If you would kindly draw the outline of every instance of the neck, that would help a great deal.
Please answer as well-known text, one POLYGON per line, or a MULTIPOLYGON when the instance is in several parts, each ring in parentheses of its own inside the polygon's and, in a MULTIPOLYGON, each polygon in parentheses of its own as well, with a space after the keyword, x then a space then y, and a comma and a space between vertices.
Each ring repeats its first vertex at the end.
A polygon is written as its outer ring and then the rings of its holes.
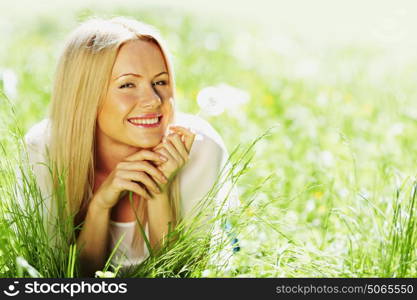
POLYGON ((103 175, 108 175, 114 170, 118 163, 122 161, 127 157, 131 155, 140 150, 140 148, 131 146, 117 142, 105 136, 101 135, 97 135, 96 142, 96 154, 95 171, 103 175))

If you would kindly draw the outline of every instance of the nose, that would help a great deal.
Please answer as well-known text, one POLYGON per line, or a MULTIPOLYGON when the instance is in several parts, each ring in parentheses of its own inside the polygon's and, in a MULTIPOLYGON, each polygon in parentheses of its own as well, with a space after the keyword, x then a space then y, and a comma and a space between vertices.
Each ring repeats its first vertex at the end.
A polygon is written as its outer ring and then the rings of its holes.
POLYGON ((161 105, 161 98, 157 92, 151 84, 140 96, 139 103, 142 108, 151 110, 157 108, 161 105))

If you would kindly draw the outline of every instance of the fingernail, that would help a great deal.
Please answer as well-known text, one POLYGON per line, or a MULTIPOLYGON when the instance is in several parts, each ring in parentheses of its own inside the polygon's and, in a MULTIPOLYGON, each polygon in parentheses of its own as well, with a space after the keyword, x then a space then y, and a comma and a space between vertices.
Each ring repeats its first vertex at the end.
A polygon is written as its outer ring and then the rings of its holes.
POLYGON ((168 159, 164 156, 160 156, 160 159, 166 162, 167 160, 168 159))

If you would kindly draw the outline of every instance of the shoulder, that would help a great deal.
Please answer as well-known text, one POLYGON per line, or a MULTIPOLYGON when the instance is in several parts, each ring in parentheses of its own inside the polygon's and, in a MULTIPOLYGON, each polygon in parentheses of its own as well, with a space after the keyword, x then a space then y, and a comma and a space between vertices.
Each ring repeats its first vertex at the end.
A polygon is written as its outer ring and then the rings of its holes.
MULTIPOLYGON (((26 133, 24 137, 25 151, 25 161, 32 170, 43 197, 49 201, 49 196, 51 195, 50 174, 48 164, 48 155, 47 150, 50 134, 50 123, 49 119, 45 119, 33 125, 26 133)), ((49 207, 49 202, 45 202, 46 206, 49 207)))
POLYGON ((214 154, 218 154, 220 161, 224 155, 228 153, 225 145, 221 137, 218 132, 214 129, 210 123, 198 116, 179 112, 176 116, 175 124, 191 129, 196 135, 195 140, 192 147, 190 155, 201 155, 210 155, 212 158, 214 154))
POLYGON ((35 168, 39 168, 40 164, 45 164, 48 160, 48 147, 50 136, 50 119, 43 119, 43 120, 33 125, 26 133, 24 137, 25 150, 28 158, 28 162, 35 168))
POLYGON ((41 153, 46 149, 44 149, 48 142, 50 135, 50 119, 43 119, 43 120, 33 125, 27 132, 24 137, 24 141, 27 147, 29 152, 33 151, 41 153))

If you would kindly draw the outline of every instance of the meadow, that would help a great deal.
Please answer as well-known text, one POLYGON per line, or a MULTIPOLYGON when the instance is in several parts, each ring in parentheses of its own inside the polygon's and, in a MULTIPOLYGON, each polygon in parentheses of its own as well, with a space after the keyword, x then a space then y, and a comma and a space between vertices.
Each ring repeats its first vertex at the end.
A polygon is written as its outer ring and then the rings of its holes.
MULTIPOLYGON (((238 235, 240 250, 231 254, 227 264, 221 267, 208 264, 190 264, 191 272, 150 272, 162 267, 152 263, 139 276, 244 277, 417 277, 416 191, 415 164, 417 160, 417 107, 414 102, 417 92, 416 83, 417 55, 408 52, 398 55, 401 46, 375 42, 337 43, 320 47, 308 43, 295 34, 271 34, 253 23, 233 22, 219 17, 216 21, 181 11, 164 11, 149 7, 136 10, 123 8, 101 9, 80 9, 59 15, 45 13, 29 19, 24 23, 2 27, 3 46, 0 52, 1 95, 0 116, 1 169, 0 177, 2 204, 11 199, 10 167, 15 166, 19 144, 16 139, 46 115, 55 66, 64 38, 77 23, 91 16, 125 15, 147 22, 159 28, 173 53, 177 87, 177 104, 179 110, 202 116, 216 128, 223 138, 230 152, 250 150, 245 159, 232 158, 239 173, 237 184, 242 208, 230 218, 238 235), (210 100, 206 106, 196 101, 207 86, 210 100)), ((74 264, 70 247, 56 258, 51 257, 46 248, 27 244, 36 243, 36 236, 25 236, 29 240, 21 242, 2 216, 0 220, 0 277, 27 276, 52 276, 72 277, 78 275, 69 267, 74 264)))

